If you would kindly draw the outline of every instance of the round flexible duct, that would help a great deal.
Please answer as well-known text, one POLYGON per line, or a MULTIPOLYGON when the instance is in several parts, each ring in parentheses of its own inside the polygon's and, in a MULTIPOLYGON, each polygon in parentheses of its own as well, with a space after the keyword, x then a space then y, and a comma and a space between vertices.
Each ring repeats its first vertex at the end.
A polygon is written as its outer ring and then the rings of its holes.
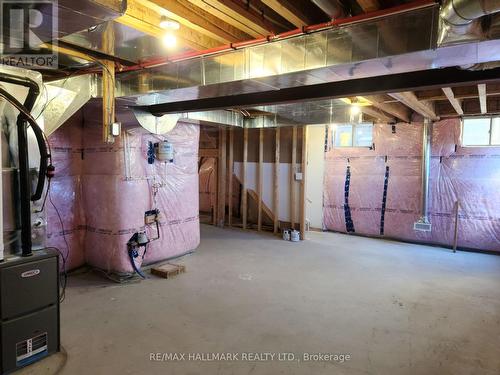
POLYGON ((487 37, 486 30, 483 30, 480 20, 482 17, 500 12, 500 1, 496 0, 446 0, 440 11, 440 31, 438 41, 438 45, 446 44, 450 44, 470 39, 484 39, 487 37))

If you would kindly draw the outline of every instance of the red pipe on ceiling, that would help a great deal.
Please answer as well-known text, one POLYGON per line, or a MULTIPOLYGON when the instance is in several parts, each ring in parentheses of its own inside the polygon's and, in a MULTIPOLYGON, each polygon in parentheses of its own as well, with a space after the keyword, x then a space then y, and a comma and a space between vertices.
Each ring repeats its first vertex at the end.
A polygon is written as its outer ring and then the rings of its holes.
POLYGON ((118 72, 126 72, 144 69, 199 57, 203 56, 207 56, 219 53, 262 44, 282 39, 303 35, 321 30, 332 28, 374 19, 381 18, 386 16, 424 8, 436 4, 436 0, 419 0, 409 3, 381 10, 371 12, 351 17, 333 20, 319 24, 307 26, 278 34, 240 42, 233 43, 199 51, 192 51, 183 53, 169 57, 163 57, 146 60, 132 66, 121 67, 118 72))

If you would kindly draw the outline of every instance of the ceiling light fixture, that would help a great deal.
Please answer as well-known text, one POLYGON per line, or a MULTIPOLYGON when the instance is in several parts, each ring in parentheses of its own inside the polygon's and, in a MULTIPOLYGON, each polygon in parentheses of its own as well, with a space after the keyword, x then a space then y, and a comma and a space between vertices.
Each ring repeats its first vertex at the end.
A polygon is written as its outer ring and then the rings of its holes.
POLYGON ((359 115, 360 111, 361 113, 361 109, 359 105, 360 104, 355 103, 352 103, 350 109, 351 115, 354 116, 359 115))
POLYGON ((177 30, 181 27, 180 26, 179 22, 176 21, 165 16, 161 16, 160 22, 159 24, 160 28, 167 30, 177 30))
POLYGON ((174 34, 170 33, 166 33, 163 37, 162 40, 165 47, 170 49, 175 47, 177 42, 176 36, 174 34))
POLYGON ((352 123, 356 122, 361 123, 362 121, 362 116, 361 107, 359 103, 358 102, 357 98, 353 98, 355 99, 351 99, 350 112, 350 122, 352 123))

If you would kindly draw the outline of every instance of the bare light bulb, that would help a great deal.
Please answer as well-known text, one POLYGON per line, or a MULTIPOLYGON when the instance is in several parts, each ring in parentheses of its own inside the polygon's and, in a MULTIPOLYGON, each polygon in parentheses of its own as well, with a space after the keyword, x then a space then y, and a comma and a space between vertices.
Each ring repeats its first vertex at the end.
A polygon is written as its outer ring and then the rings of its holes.
POLYGON ((176 36, 170 33, 168 33, 164 35, 162 40, 165 47, 170 49, 175 47, 177 42, 176 36))
POLYGON ((352 116, 356 116, 360 114, 361 110, 359 105, 357 104, 351 104, 351 106, 350 111, 352 116))

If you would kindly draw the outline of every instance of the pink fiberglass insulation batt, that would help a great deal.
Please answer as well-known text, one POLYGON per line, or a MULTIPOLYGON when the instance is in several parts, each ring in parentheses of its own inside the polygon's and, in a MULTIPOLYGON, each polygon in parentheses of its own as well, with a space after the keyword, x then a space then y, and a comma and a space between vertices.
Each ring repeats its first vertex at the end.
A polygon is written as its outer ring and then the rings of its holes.
POLYGON ((79 111, 67 121, 65 125, 51 135, 49 140, 52 153, 52 162, 56 167, 56 175, 51 179, 50 194, 46 202, 47 224, 47 246, 53 246, 59 249, 67 259, 66 269, 72 269, 85 264, 84 250, 85 220, 81 185, 83 168, 82 153, 83 133, 82 112, 79 111))
POLYGON ((324 202, 324 225, 326 229, 343 232, 352 231, 359 234, 433 243, 451 246, 453 242, 455 217, 455 201, 460 201, 458 246, 484 250, 500 251, 500 152, 500 148, 460 147, 460 119, 448 119, 433 124, 429 210, 432 232, 413 231, 413 223, 420 218, 422 123, 409 124, 401 123, 394 126, 375 123, 373 132, 374 148, 330 148, 325 157, 324 202), (386 207, 383 224, 381 218, 386 171, 387 172, 386 207), (350 172, 347 207, 345 200, 347 167, 350 172), (347 224, 350 212, 352 227, 347 224))
MULTIPOLYGON (((78 187, 74 186, 79 195, 69 196, 76 193, 72 188, 52 190, 52 197, 66 211, 81 210, 81 222, 78 226, 82 242, 70 246, 71 257, 78 258, 80 262, 70 262, 70 268, 86 263, 109 272, 126 273, 133 272, 127 252, 127 243, 132 234, 144 228, 144 212, 157 207, 161 212, 160 229, 160 239, 149 244, 143 261, 142 256, 136 259, 138 265, 152 263, 184 254, 196 248, 199 242, 198 195, 198 147, 199 125, 181 122, 170 132, 164 136, 152 135, 136 124, 127 124, 114 144, 106 145, 101 142, 101 111, 86 107, 84 111, 83 132, 80 145, 76 139, 67 139, 71 144, 65 147, 80 149, 79 160, 71 160, 68 168, 78 170, 74 165, 79 164, 78 187), (147 161, 148 144, 158 142, 166 139, 174 145, 174 162, 168 164, 157 161, 151 165, 147 161)), ((49 138, 52 142, 65 132, 73 133, 78 126, 72 123, 73 118, 49 138)), ((149 237, 156 237, 156 231, 154 227, 146 227, 149 237)), ((71 226, 71 216, 63 218, 65 226, 71 226)), ((49 226, 55 226, 56 220, 50 215, 49 226)), ((56 165, 58 173, 62 167, 56 165)))

